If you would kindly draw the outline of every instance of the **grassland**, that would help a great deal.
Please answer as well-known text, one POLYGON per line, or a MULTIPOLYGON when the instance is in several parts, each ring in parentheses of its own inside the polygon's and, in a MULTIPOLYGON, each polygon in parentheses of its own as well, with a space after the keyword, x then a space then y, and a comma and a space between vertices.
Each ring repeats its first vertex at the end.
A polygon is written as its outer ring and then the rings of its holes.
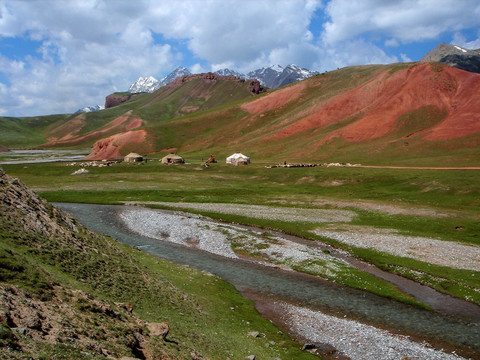
POLYGON ((4 359, 100 359, 130 357, 154 359, 241 359, 253 354, 262 359, 286 358, 291 359, 314 359, 313 355, 301 350, 301 346, 260 316, 251 302, 244 299, 232 286, 213 275, 157 258, 117 242, 110 238, 91 233, 79 224, 69 225, 47 204, 44 211, 35 199, 27 197, 19 184, 2 178, 0 191, 12 201, 18 196, 25 200, 21 210, 7 202, 0 203, 0 300, 2 304, 0 326, 0 357, 4 359), (166 341, 149 333, 147 323, 167 321, 171 330, 166 341), (23 218, 29 214, 42 218, 26 229, 23 218), (24 330, 18 330, 18 323, 30 318, 36 320, 26 324, 24 330), (140 354, 137 349, 139 341, 144 343, 143 351, 149 351, 147 357, 140 354), (56 228, 47 235, 35 229, 37 228, 56 228), (121 309, 127 302, 134 308, 130 313, 121 309), (247 336, 252 330, 261 333, 259 337, 247 336), (24 304, 28 304, 22 315, 17 316, 24 304), (51 332, 56 338, 47 342, 51 332), (45 337, 34 336, 38 333, 45 337))
MULTIPOLYGON (((242 149, 247 149, 250 156, 275 161, 328 161, 357 163, 373 165, 424 166, 479 166, 480 160, 478 152, 479 140, 475 127, 467 124, 463 125, 472 131, 457 138, 454 129, 450 127, 451 134, 444 138, 426 140, 425 136, 451 115, 454 109, 418 99, 403 94, 402 101, 419 100, 400 113, 387 114, 373 126, 382 130, 378 136, 372 136, 372 129, 359 125, 372 108, 358 101, 373 92, 384 93, 380 85, 395 78, 400 72, 423 65, 410 63, 404 64, 353 66, 318 75, 295 84, 254 96, 247 88, 247 84, 233 80, 206 81, 194 79, 176 87, 164 87, 151 94, 139 94, 119 106, 85 114, 69 114, 17 119, 0 117, 0 144, 15 149, 37 147, 55 139, 46 146, 61 148, 86 148, 102 138, 126 131, 125 123, 115 125, 112 121, 120 116, 142 120, 140 128, 148 133, 148 147, 126 147, 119 150, 122 156, 133 150, 148 152, 174 148, 186 156, 199 158, 213 153, 223 156, 242 149), (337 103, 340 109, 327 107, 346 95, 352 96, 352 111, 343 109, 351 102, 337 103), (354 126, 360 127, 357 138, 341 134, 354 126), (377 90, 367 91, 372 82, 380 86, 377 90), (323 114, 330 114, 323 120, 323 114)), ((441 66, 434 69, 435 76, 447 71, 441 66)), ((423 85, 412 80, 417 92, 423 85)), ((443 87, 442 82, 431 86, 443 87)))
MULTIPOLYGON (((399 230, 403 234, 427 237, 469 244, 480 245, 480 179, 478 170, 448 170, 380 169, 345 167, 285 168, 266 169, 263 163, 246 167, 234 167, 219 163, 207 168, 201 166, 198 158, 189 164, 177 166, 165 166, 154 160, 142 165, 122 164, 106 168, 89 168, 90 173, 79 176, 70 175, 76 168, 59 164, 37 164, 4 166, 6 171, 20 178, 50 201, 97 203, 119 203, 131 201, 199 202, 249 204, 309 208, 347 208, 357 213, 352 224, 399 230)), ((434 266, 404 257, 398 257, 368 249, 357 249, 313 234, 311 230, 325 225, 288 222, 251 218, 243 216, 218 213, 203 213, 220 220, 247 224, 276 229, 316 241, 326 241, 349 250, 356 255, 386 270, 396 272, 434 287, 439 290, 480 304, 480 276, 479 272, 434 266)))

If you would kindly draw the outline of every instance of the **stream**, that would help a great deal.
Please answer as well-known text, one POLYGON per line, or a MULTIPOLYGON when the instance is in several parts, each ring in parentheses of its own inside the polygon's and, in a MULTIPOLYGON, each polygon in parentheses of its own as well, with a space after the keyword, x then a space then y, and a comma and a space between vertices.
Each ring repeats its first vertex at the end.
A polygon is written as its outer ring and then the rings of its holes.
MULTIPOLYGON (((397 333, 410 336, 418 341, 427 341, 435 346, 455 350, 460 354, 480 359, 480 307, 454 299, 446 303, 436 296, 436 292, 426 287, 424 298, 434 298, 433 302, 443 303, 446 308, 451 307, 455 315, 425 310, 394 301, 366 292, 354 289, 324 280, 318 277, 268 266, 244 259, 233 259, 213 254, 194 248, 184 246, 140 235, 128 229, 118 216, 121 206, 78 204, 63 204, 53 204, 68 212, 92 231, 110 236, 116 240, 176 263, 186 265, 215 274, 233 285, 245 296, 255 301, 260 312, 275 322, 281 322, 281 314, 275 314, 265 305, 271 299, 275 299, 340 317, 352 319, 397 333), (269 309, 264 312, 260 309, 269 309)), ((361 262, 355 266, 381 277, 390 277, 378 269, 361 262)), ((412 291, 421 292, 424 287, 412 291)), ((400 280, 392 278, 392 282, 400 280)))

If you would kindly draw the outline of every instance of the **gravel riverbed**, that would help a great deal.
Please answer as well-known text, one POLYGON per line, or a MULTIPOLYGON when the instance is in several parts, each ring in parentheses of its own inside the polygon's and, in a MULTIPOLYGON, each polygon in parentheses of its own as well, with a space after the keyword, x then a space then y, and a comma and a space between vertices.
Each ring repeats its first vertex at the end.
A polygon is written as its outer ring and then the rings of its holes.
POLYGON ((308 266, 310 271, 325 276, 334 276, 336 272, 340 272, 346 267, 351 267, 348 263, 316 248, 293 242, 278 236, 273 235, 267 232, 249 230, 242 227, 229 224, 222 224, 198 215, 179 212, 170 212, 141 208, 130 208, 122 211, 119 216, 130 229, 142 235, 161 240, 168 241, 186 246, 195 247, 208 252, 231 258, 239 258, 232 249, 232 244, 239 251, 243 253, 256 253, 259 262, 268 266, 280 266, 285 269, 290 269, 295 266, 308 266))
POLYGON ((424 262, 461 269, 480 271, 480 246, 463 244, 456 242, 439 240, 425 237, 409 236, 399 234, 397 230, 393 229, 382 229, 364 226, 342 225, 334 225, 327 228, 318 229, 314 231, 315 234, 336 240, 356 247, 365 248, 370 248, 398 256, 413 258, 424 262))
POLYGON ((442 360, 465 359, 454 353, 447 353, 433 348, 427 343, 417 343, 405 336, 393 334, 386 330, 380 329, 351 320, 339 318, 306 308, 281 302, 276 304, 284 314, 284 320, 290 329, 299 336, 313 342, 330 344, 343 354, 355 360, 370 360, 374 359, 391 360, 409 359, 414 360, 442 360))
MULTIPOLYGON (((211 203, 161 202, 151 202, 149 203, 154 204, 177 208, 193 209, 198 210, 221 213, 239 215, 249 217, 290 222, 330 223, 331 222, 350 222, 356 214, 352 211, 339 209, 309 209, 299 208, 279 207, 239 204, 211 203)), ((135 202, 125 203, 128 204, 135 204, 135 202)), ((141 204, 148 204, 149 202, 144 202, 141 204)))
MULTIPOLYGON (((237 246, 244 246, 246 250, 253 248, 263 252, 266 258, 274 263, 275 261, 284 262, 291 267, 297 261, 315 260, 330 264, 327 271, 335 271, 336 267, 348 265, 318 250, 258 231, 250 231, 238 226, 218 223, 199 215, 131 207, 120 212, 120 217, 131 230, 145 236, 197 248, 219 255, 231 258, 238 258, 232 248, 232 241, 237 242, 237 246)), ((437 350, 425 343, 417 343, 406 337, 399 336, 378 328, 351 320, 339 318, 306 308, 284 303, 275 304, 281 312, 283 320, 295 335, 311 342, 328 343, 352 359, 431 359, 435 360, 452 359, 464 359, 458 355, 437 350)), ((265 260, 264 265, 273 265, 265 260)), ((338 215, 334 209, 334 216, 338 215)))

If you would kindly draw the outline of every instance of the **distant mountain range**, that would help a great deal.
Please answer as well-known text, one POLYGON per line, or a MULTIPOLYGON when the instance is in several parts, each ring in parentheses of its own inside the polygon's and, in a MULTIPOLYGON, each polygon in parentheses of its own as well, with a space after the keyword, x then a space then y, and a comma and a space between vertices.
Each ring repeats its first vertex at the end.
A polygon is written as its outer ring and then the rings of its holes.
POLYGON ((120 158, 132 151, 142 154, 163 153, 174 151, 187 156, 200 158, 212 154, 221 158, 239 150, 252 158, 273 161, 321 161, 388 165, 443 166, 478 166, 480 142, 480 102, 476 100, 480 91, 480 75, 451 67, 441 63, 420 62, 379 65, 349 66, 279 88, 258 96, 252 83, 260 85, 258 80, 246 80, 210 73, 180 77, 152 93, 125 94, 119 93, 111 95, 131 97, 128 101, 121 102, 112 110, 99 111, 95 114, 70 114, 21 119, 0 117, 0 144, 10 148, 83 148, 92 147, 89 159, 113 159, 120 158))
MULTIPOLYGON (((222 76, 234 76, 243 79, 251 79, 258 80, 262 86, 274 89, 298 81, 304 80, 318 74, 318 72, 298 67, 292 64, 285 67, 277 65, 259 69, 243 74, 227 68, 216 71, 215 74, 222 76)), ((469 50, 456 45, 441 43, 422 58, 421 62, 439 62, 457 68, 471 72, 480 73, 480 49, 473 50, 469 50)), ((174 80, 178 78, 192 74, 186 67, 178 67, 172 72, 160 80, 158 80, 152 76, 144 77, 140 77, 128 88, 128 92, 133 93, 152 93, 174 80)), ((80 109, 76 113, 95 111, 105 108, 101 104, 80 109)))
POLYGON ((105 109, 105 106, 101 105, 93 105, 95 106, 90 106, 82 108, 76 111, 75 113, 86 113, 101 110, 105 109))
POLYGON ((161 87, 176 79, 176 78, 192 74, 187 68, 183 67, 178 67, 172 72, 161 80, 156 79, 152 76, 144 77, 140 77, 128 88, 128 92, 132 93, 136 93, 145 92, 151 93, 157 90, 161 87))
MULTIPOLYGON (((222 76, 235 76, 242 79, 246 79, 258 80, 262 85, 273 89, 298 81, 305 79, 318 74, 318 72, 298 67, 292 63, 284 68, 278 64, 267 68, 263 68, 244 74, 238 72, 227 68, 219 70, 213 73, 222 76)), ((161 87, 176 79, 176 78, 192 74, 187 68, 179 67, 160 81, 151 76, 138 78, 134 83, 130 85, 128 91, 132 93, 146 92, 150 93, 156 91, 161 87)))
POLYGON ((423 57, 421 61, 426 62, 438 62, 470 72, 480 73, 480 49, 473 50, 469 50, 456 45, 441 43, 423 57))

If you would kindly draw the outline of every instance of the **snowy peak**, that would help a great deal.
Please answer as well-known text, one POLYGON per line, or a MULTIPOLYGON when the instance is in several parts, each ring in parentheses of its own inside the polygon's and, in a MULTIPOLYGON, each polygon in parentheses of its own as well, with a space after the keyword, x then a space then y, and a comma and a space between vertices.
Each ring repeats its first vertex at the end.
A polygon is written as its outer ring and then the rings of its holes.
POLYGON ((469 50, 456 45, 441 43, 423 57, 421 61, 438 62, 460 69, 472 72, 480 73, 480 49, 473 50, 469 50))
POLYGON ((221 76, 234 76, 245 79, 246 77, 245 75, 233 70, 227 69, 229 68, 226 68, 215 71, 214 73, 221 76))
POLYGON ((170 82, 175 80, 176 78, 189 75, 193 75, 192 74, 187 68, 183 67, 179 67, 175 69, 175 70, 165 77, 160 81, 160 85, 156 90, 160 87, 166 85, 170 82))
POLYGON ((140 77, 132 84, 130 86, 128 90, 130 93, 149 92, 153 92, 159 88, 159 81, 153 77, 151 76, 147 76, 149 77, 140 77))
POLYGON ((273 65, 268 69, 270 69, 277 72, 281 72, 285 69, 283 67, 277 64, 278 65, 273 65))
POLYGON ((318 74, 318 72, 313 72, 306 69, 303 69, 294 64, 290 64, 284 68, 279 65, 273 65, 269 67, 256 70, 247 74, 248 78, 253 78, 259 80, 261 84, 268 87, 273 89, 298 81, 303 80, 307 78, 318 74))
POLYGON ((106 108, 105 107, 101 105, 93 105, 95 106, 90 106, 82 108, 76 111, 75 113, 85 113, 102 110, 106 108))
POLYGON ((151 93, 157 90, 161 87, 176 79, 176 78, 192 74, 187 68, 182 67, 178 67, 172 72, 161 80, 158 80, 152 76, 144 77, 140 77, 132 84, 130 86, 128 90, 131 93, 137 93, 144 92, 151 93))
POLYGON ((440 43, 440 44, 422 58, 422 61, 441 61, 441 59, 447 56, 454 55, 474 55, 472 54, 478 55, 479 50, 468 50, 457 45, 448 44, 444 43, 440 43))
MULTIPOLYGON (((277 64, 272 66, 255 70, 245 74, 226 68, 215 71, 215 74, 222 76, 235 76, 242 79, 250 79, 257 80, 264 86, 274 89, 288 84, 294 82, 299 81, 318 74, 318 72, 313 72, 299 67, 293 64, 283 67, 277 64)), ((147 77, 141 77, 134 83, 130 86, 128 91, 132 93, 145 92, 153 92, 173 81, 177 78, 192 74, 187 68, 179 67, 160 81, 151 76, 147 77)))

